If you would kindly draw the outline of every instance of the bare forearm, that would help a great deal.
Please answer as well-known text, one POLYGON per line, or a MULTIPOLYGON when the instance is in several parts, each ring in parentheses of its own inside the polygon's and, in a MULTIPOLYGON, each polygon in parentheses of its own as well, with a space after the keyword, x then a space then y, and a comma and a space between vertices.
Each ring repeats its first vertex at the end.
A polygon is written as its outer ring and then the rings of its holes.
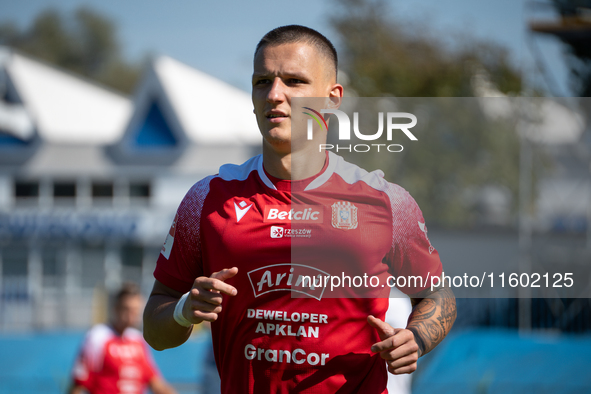
POLYGON ((414 307, 409 319, 407 328, 413 332, 420 349, 420 355, 426 354, 438 345, 449 332, 454 323, 457 314, 455 298, 450 288, 441 288, 424 298, 413 300, 414 307))
POLYGON ((144 337, 148 344, 157 350, 162 350, 175 347, 183 344, 189 337, 193 326, 187 328, 180 325, 174 320, 173 315, 176 304, 179 299, 165 295, 158 295, 152 294, 149 299, 144 312, 144 337))
MULTIPOLYGON (((177 304, 184 295, 179 291, 173 289, 156 280, 144 312, 144 338, 156 351, 179 346, 187 340, 191 332, 192 326, 184 327, 176 322, 174 318, 174 312, 177 304)), ((237 266, 212 273, 210 277, 201 276, 195 279, 192 287, 184 299, 182 309, 182 319, 179 315, 179 320, 183 320, 188 324, 199 324, 205 321, 211 322, 215 321, 222 310, 221 304, 224 296, 233 296, 237 295, 237 289, 224 282, 236 275, 238 271, 237 266)))

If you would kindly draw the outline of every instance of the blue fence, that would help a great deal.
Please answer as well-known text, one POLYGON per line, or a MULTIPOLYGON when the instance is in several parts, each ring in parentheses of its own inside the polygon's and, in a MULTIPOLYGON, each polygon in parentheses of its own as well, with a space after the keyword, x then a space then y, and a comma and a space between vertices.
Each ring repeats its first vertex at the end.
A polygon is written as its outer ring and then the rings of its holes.
MULTIPOLYGON (((74 360, 84 337, 84 332, 60 332, 53 333, 3 334, 0 338, 0 394, 42 394, 65 393, 70 383, 70 374, 74 360)), ((209 333, 203 332, 193 336, 184 346, 160 352, 153 352, 155 360, 165 378, 175 386, 179 393, 200 393, 203 374, 205 367, 204 362, 208 354, 210 344, 209 333)))
POLYGON ((413 393, 437 392, 441 394, 472 393, 500 394, 525 393, 549 394, 576 393, 591 393, 591 337, 578 335, 556 335, 540 334, 520 335, 516 330, 486 330, 481 329, 466 331, 458 330, 449 336, 431 353, 421 358, 413 382, 413 393))
MULTIPOLYGON (((555 298, 551 299, 533 298, 531 302, 531 330, 544 330, 559 331, 565 333, 591 333, 591 300, 584 298, 574 299, 570 298, 566 299, 555 298)), ((453 329, 462 329, 479 327, 516 329, 519 324, 519 300, 514 298, 488 299, 457 299, 458 316, 453 329)))

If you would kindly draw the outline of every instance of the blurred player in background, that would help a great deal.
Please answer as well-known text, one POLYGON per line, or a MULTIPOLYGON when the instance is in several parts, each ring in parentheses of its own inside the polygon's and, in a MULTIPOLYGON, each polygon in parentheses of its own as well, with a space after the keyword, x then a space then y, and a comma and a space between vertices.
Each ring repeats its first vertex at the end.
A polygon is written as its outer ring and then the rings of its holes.
POLYGON ((159 350, 179 346, 187 340, 194 324, 211 321, 214 352, 223 394, 246 393, 386 393, 387 373, 407 374, 416 370, 418 358, 433 349, 449 332, 456 316, 455 300, 449 288, 430 289, 428 283, 399 287, 412 298, 413 310, 407 324, 397 329, 384 322, 388 304, 388 293, 380 297, 323 297, 293 283, 305 276, 324 272, 339 276, 344 266, 385 280, 389 275, 424 278, 442 275, 442 266, 438 254, 428 240, 421 211, 412 197, 403 188, 385 181, 380 171, 369 173, 333 154, 318 150, 319 143, 326 143, 326 131, 315 133, 311 143, 302 144, 302 139, 292 134, 292 97, 322 98, 323 103, 339 106, 344 87, 336 82, 337 54, 332 44, 318 32, 305 27, 292 25, 275 29, 264 36, 255 49, 252 98, 258 125, 261 132, 263 153, 240 165, 223 165, 218 173, 196 183, 182 201, 157 263, 154 286, 144 313, 144 336, 150 345, 159 350), (314 219, 311 238, 298 239, 309 265, 293 264, 292 238, 282 236, 307 217, 314 219))
POLYGON ((70 394, 86 393, 97 394, 141 394, 149 387, 154 394, 176 394, 176 392, 161 376, 140 331, 135 328, 139 322, 144 302, 137 285, 127 282, 116 295, 110 324, 99 324, 93 327, 87 334, 73 370, 73 380, 70 394))

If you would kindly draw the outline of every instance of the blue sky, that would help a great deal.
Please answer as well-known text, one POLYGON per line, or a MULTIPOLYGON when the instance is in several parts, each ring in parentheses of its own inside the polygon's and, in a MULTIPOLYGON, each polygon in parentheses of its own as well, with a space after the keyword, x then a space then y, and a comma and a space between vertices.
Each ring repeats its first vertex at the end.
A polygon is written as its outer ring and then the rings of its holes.
MULTIPOLYGON (((108 16, 117 24, 124 52, 130 59, 138 59, 147 53, 168 55, 248 91, 250 87, 251 66, 253 49, 261 36, 269 30, 280 25, 296 23, 306 25, 321 31, 336 42, 336 36, 329 28, 327 20, 338 5, 338 1, 301 0, 297 2, 276 0, 207 2, 199 0, 128 0, 124 1, 104 0, 0 0, 0 20, 10 20, 23 27, 28 25, 41 10, 51 7, 68 12, 82 5, 86 5, 108 16)), ((535 67, 526 31, 527 21, 534 16, 545 16, 539 12, 534 13, 524 0, 393 0, 388 2, 391 13, 411 24, 415 21, 429 24, 434 32, 450 37, 459 36, 473 36, 493 41, 509 48, 514 63, 536 83, 544 89, 545 84, 535 67)), ((567 94, 566 81, 567 73, 562 57, 561 46, 552 38, 538 37, 533 40, 540 48, 544 64, 557 82, 559 94, 567 94)))

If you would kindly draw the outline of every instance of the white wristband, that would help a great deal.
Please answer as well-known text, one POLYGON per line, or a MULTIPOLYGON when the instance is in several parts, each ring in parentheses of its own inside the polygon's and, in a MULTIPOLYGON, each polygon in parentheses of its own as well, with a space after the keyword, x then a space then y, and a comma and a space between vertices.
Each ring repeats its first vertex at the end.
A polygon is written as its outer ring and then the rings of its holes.
POLYGON ((189 291, 180 298, 176 305, 173 316, 175 321, 180 325, 184 327, 189 327, 193 324, 188 320, 186 319, 182 313, 185 302, 189 295, 189 291))

